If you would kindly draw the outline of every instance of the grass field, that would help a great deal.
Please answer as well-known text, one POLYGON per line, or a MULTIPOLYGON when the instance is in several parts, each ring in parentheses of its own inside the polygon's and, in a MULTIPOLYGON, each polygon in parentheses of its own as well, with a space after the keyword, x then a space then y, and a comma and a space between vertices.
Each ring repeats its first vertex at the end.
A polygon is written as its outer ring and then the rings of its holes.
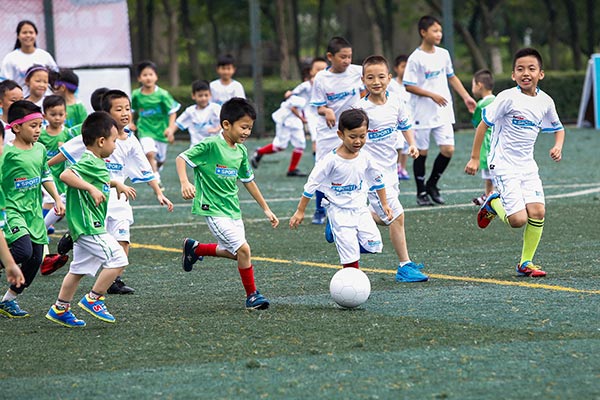
MULTIPOLYGON (((328 283, 339 263, 335 247, 325 242, 322 227, 306 223, 294 232, 286 226, 302 191, 303 179, 284 177, 290 151, 265 158, 256 172, 258 184, 282 224, 274 231, 244 189, 240 191, 248 240, 251 245, 259 289, 273 302, 269 311, 247 312, 242 305, 245 298, 234 261, 208 258, 188 274, 180 267, 181 241, 188 235, 202 241, 213 241, 202 219, 190 215, 190 205, 181 199, 174 169, 174 157, 187 146, 183 142, 172 146, 164 177, 167 195, 177 204, 172 215, 156 206, 149 188, 138 186, 130 263, 123 280, 136 289, 135 295, 107 297, 107 305, 118 321, 110 325, 74 311, 89 324, 82 330, 70 330, 48 322, 43 316, 56 297, 66 268, 48 277, 40 276, 18 301, 33 316, 20 320, 0 319, 2 365, 0 398, 21 399, 158 398, 349 399, 600 399, 600 185, 599 162, 600 132, 569 129, 562 163, 552 163, 547 154, 553 142, 552 135, 540 135, 536 153, 547 198, 546 226, 536 258, 549 275, 539 280, 516 278, 514 268, 520 254, 522 230, 511 230, 496 220, 485 232, 475 226, 476 209, 469 200, 481 192, 482 180, 462 173, 470 151, 472 132, 457 134, 457 153, 440 184, 448 205, 417 209, 413 182, 401 183, 401 200, 406 209, 407 238, 413 261, 424 262, 431 281, 419 284, 399 284, 394 281, 396 260, 385 230, 383 254, 364 256, 360 263, 371 279, 372 293, 367 303, 356 310, 341 310, 329 298, 328 283)), ((77 296, 83 295, 94 281, 85 277, 77 296)), ((267 141, 248 141, 250 151, 267 141)), ((301 167, 308 172, 312 162, 306 156, 301 167)))

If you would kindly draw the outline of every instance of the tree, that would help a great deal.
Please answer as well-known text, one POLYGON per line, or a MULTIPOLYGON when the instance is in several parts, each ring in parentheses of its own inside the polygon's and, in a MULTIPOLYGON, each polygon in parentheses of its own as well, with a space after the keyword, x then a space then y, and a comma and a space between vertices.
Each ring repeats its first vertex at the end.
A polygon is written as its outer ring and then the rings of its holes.
POLYGON ((289 49, 287 37, 285 11, 285 4, 284 0, 276 0, 276 9, 277 13, 276 24, 276 28, 279 45, 280 76, 281 80, 286 80, 290 79, 290 70, 289 49))
POLYGON ((177 12, 173 0, 162 0, 162 2, 167 19, 167 38, 168 60, 168 71, 169 81, 172 86, 178 86, 180 81, 178 57, 177 39, 178 35, 178 28, 177 12))
POLYGON ((191 71, 193 76, 196 77, 200 76, 200 68, 197 48, 198 44, 194 34, 194 32, 190 18, 189 0, 180 0, 181 18, 183 34, 183 39, 184 39, 191 71))

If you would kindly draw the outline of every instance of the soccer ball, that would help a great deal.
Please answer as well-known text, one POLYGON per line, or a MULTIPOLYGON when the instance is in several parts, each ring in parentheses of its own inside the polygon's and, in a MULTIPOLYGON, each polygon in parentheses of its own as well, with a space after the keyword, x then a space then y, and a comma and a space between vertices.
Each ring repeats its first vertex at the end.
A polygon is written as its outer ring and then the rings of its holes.
POLYGON ((330 293, 333 300, 340 306, 346 308, 354 308, 364 303, 370 295, 371 287, 369 279, 365 273, 359 269, 350 267, 341 269, 335 273, 330 282, 330 293))

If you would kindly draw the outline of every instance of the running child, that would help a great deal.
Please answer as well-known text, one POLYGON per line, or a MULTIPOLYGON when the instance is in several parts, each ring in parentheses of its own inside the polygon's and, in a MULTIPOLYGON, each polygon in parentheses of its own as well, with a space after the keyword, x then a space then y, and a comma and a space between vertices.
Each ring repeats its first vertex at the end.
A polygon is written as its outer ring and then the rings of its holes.
POLYGON ((220 131, 220 105, 211 102, 211 95, 210 84, 205 80, 197 80, 192 83, 192 98, 196 104, 187 107, 181 115, 176 119, 175 123, 180 130, 188 130, 190 137, 190 148, 204 139, 213 135, 220 131))
POLYGON ((226 54, 218 57, 217 62, 216 71, 219 78, 210 82, 210 88, 212 97, 212 101, 220 105, 224 104, 228 100, 235 97, 246 98, 244 89, 241 83, 233 78, 236 70, 234 57, 230 54, 226 54))

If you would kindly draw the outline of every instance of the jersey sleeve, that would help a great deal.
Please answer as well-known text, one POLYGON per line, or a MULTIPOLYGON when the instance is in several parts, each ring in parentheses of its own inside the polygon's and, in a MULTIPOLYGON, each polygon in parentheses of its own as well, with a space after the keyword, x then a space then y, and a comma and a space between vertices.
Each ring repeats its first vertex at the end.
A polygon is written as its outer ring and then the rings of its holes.
POLYGON ((308 178, 306 183, 304 186, 303 196, 308 198, 312 198, 323 182, 327 182, 327 176, 328 176, 331 165, 329 157, 319 162, 316 163, 308 178))
POLYGON ((481 102, 478 102, 473 114, 472 121, 471 121, 475 129, 476 128, 477 128, 482 119, 482 111, 481 102))
POLYGON ((482 119, 487 126, 493 127, 498 120, 510 109, 511 103, 510 98, 506 95, 506 91, 500 93, 492 103, 485 107, 482 111, 482 119))
POLYGON ((180 109, 181 105, 181 104, 176 101, 168 91, 164 91, 163 100, 162 98, 163 104, 163 105, 165 109, 169 115, 175 113, 180 109))
POLYGON ((397 101, 399 105, 398 107, 397 126, 397 130, 404 131, 411 129, 412 125, 412 117, 407 105, 402 100, 398 95, 397 101))
POLYGON ((445 68, 445 72, 447 77, 450 78, 455 75, 454 68, 453 70, 452 60, 450 55, 448 51, 444 49, 445 59, 446 57, 445 68))
POLYGON ((369 191, 373 191, 383 189, 385 186, 383 180, 383 176, 380 170, 376 167, 374 163, 371 162, 369 157, 367 157, 367 163, 366 174, 367 182, 369 186, 369 191))
POLYGON ((315 79, 311 93, 310 100, 310 105, 317 107, 323 106, 327 104, 327 100, 325 90, 322 83, 322 79, 323 70, 316 75, 315 79))
POLYGON ((411 55, 408 59, 403 77, 403 85, 418 85, 419 79, 419 64, 415 57, 411 55))
POLYGON ((291 108, 295 107, 296 108, 302 108, 306 105, 306 101, 305 99, 301 97, 296 95, 292 95, 292 96, 288 98, 286 102, 287 108, 291 109, 291 108))
POLYGON ((541 125, 542 132, 554 132, 559 131, 564 129, 562 124, 557 113, 554 101, 550 97, 549 100, 548 109, 544 116, 542 120, 541 125))
POLYGON ((190 108, 188 108, 176 119, 175 123, 177 127, 181 130, 188 130, 192 123, 190 108))
POLYGON ((199 143, 185 151, 179 154, 178 157, 181 157, 186 163, 186 164, 192 168, 196 168, 206 157, 206 153, 208 152, 209 148, 204 140, 199 143))
POLYGON ((53 177, 51 173, 51 171, 48 165, 48 161, 46 149, 42 146, 43 147, 42 152, 42 160, 43 160, 40 174, 42 182, 53 181, 53 177))
POLYGON ((247 150, 244 145, 242 161, 239 168, 238 173, 238 178, 244 183, 250 182, 254 180, 254 173, 249 161, 247 150))
POLYGON ((137 183, 148 182, 154 180, 155 176, 152 171, 152 168, 144 152, 142 147, 137 138, 133 135, 127 140, 131 141, 131 146, 126 166, 126 173, 132 183, 137 183))
POLYGON ((211 108, 212 112, 212 117, 210 117, 209 122, 211 127, 220 127, 220 118, 221 106, 215 103, 210 103, 211 108))
POLYGON ((134 113, 139 107, 139 89, 138 91, 137 89, 133 91, 131 97, 131 112, 134 113))
POLYGON ((246 98, 245 91, 242 84, 241 83, 236 81, 237 85, 235 87, 234 93, 234 97, 240 97, 245 99, 246 98))
POLYGON ((80 160, 86 148, 83 142, 83 138, 80 134, 72 139, 63 144, 59 149, 59 150, 71 164, 74 164, 80 160))

